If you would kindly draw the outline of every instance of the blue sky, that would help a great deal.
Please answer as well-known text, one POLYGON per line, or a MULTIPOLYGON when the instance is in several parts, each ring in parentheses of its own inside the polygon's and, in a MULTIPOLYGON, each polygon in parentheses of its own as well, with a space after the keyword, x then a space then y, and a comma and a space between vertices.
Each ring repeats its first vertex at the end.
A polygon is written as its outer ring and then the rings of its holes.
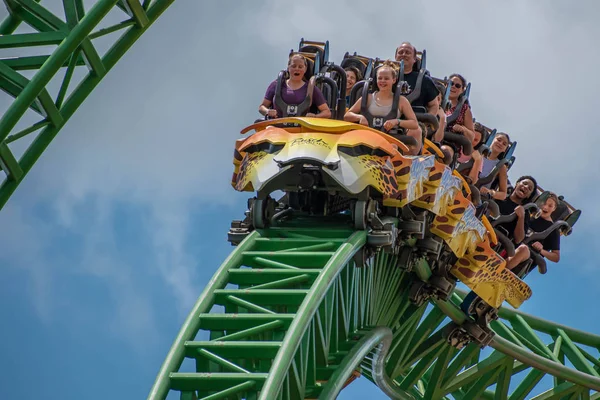
MULTIPOLYGON (((331 41, 332 58, 338 62, 346 51, 392 59, 395 46, 405 39, 428 51, 428 66, 435 77, 461 72, 473 85, 471 98, 476 119, 510 133, 519 143, 512 178, 528 173, 537 177, 541 185, 564 195, 585 213, 573 235, 562 241, 562 263, 550 266, 548 275, 532 274, 528 279, 535 296, 522 307, 524 311, 590 332, 600 333, 598 313, 587 308, 600 288, 595 250, 600 244, 592 232, 600 219, 595 203, 599 181, 593 163, 600 140, 595 133, 595 117, 600 106, 598 84, 593 74, 600 59, 595 40, 600 34, 594 19, 600 7, 594 1, 551 1, 542 6, 533 0, 486 3, 429 1, 400 8, 397 2, 376 1, 365 10, 357 0, 333 4, 308 0, 298 4, 270 1, 176 2, 115 67, 64 128, 0 214, 3 235, 0 246, 0 398, 32 400, 41 396, 65 399, 145 398, 174 337, 198 294, 231 249, 225 238, 231 219, 242 217, 247 196, 230 188, 233 145, 239 131, 257 117, 257 108, 269 83, 284 66, 288 50, 296 47, 300 38, 331 41)), ((341 399, 386 398, 362 378, 342 394, 341 399)), ((6 109, 10 99, 0 92, 0 113, 6 109)))

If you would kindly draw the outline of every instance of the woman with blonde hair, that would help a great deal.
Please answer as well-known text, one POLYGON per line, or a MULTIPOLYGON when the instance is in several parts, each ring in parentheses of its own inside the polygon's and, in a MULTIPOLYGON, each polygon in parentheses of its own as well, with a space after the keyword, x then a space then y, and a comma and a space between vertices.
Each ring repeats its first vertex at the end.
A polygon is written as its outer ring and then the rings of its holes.
MULTIPOLYGON (((411 148, 411 152, 416 155, 420 151, 422 144, 422 133, 420 129, 414 112, 408 100, 403 96, 399 96, 397 113, 393 113, 392 107, 394 102, 394 95, 393 88, 395 87, 398 77, 398 70, 395 64, 387 60, 377 71, 376 90, 368 96, 366 104, 368 113, 375 117, 388 117, 390 114, 394 116, 383 122, 383 130, 388 131, 394 128, 406 129, 408 135, 414 138, 418 144, 418 148, 411 148), (405 116, 405 120, 400 118, 405 116)), ((357 123, 364 125, 369 125, 367 118, 361 113, 362 96, 351 106, 344 116, 344 120, 357 123)))

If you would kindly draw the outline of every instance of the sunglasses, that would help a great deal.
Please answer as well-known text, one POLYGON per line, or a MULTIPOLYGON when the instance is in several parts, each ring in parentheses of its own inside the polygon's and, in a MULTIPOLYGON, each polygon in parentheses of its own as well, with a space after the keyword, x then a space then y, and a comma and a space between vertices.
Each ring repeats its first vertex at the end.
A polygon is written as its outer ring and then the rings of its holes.
POLYGON ((464 86, 460 83, 453 83, 452 86, 458 89, 460 89, 464 86))

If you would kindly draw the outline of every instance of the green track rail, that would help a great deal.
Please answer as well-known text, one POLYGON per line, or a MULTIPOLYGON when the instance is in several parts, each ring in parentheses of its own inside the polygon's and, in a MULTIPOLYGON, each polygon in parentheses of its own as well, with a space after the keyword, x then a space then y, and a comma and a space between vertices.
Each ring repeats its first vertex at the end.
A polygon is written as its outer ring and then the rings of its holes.
POLYGON ((30 48, 40 48, 38 55, 0 58, 0 89, 14 98, 8 109, 0 118, 0 171, 0 210, 44 151, 80 105, 134 43, 169 6, 174 0, 98 0, 87 11, 82 0, 62 0, 64 15, 58 16, 34 0, 4 0, 9 15, 0 24, 0 51, 11 48, 19 54, 31 53, 30 48), (98 52, 94 42, 99 37, 110 38, 112 46, 102 57, 98 52), (22 155, 17 156, 12 148, 19 140, 29 144, 22 155), (54 98, 50 95, 51 80, 56 77, 61 79, 59 88, 54 98), (75 71, 84 68, 87 73, 78 81, 74 80, 75 71), (109 13, 114 10, 122 17, 119 22, 113 23, 109 13), (33 78, 27 79, 22 71, 34 72, 33 78), (20 27, 25 27, 26 33, 14 33, 20 27), (50 54, 46 46, 51 46, 55 49, 50 54), (33 115, 36 122, 30 124, 33 115))
POLYGON ((311 399, 336 397, 353 369, 376 383, 393 399, 600 399, 600 362, 594 353, 600 348, 600 337, 555 324, 510 309, 500 309, 500 320, 491 323, 496 335, 489 348, 483 349, 472 343, 459 350, 449 345, 444 333, 453 326, 463 322, 464 316, 458 307, 462 294, 458 292, 447 302, 437 301, 417 307, 408 300, 408 287, 414 274, 406 272, 396 256, 380 253, 368 259, 366 267, 358 267, 355 262, 365 246, 366 233, 353 231, 333 221, 314 220, 276 228, 254 231, 236 248, 215 274, 197 302, 176 339, 160 371, 148 399, 165 399, 170 392, 180 392, 181 399, 311 399))

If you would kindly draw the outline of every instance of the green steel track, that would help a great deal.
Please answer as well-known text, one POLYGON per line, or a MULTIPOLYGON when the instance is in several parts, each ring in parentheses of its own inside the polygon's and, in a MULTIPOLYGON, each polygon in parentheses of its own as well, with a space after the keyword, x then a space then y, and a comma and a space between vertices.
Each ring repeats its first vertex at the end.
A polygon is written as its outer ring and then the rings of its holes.
POLYGON ((36 0, 4 0, 9 15, 0 23, 0 51, 10 49, 18 54, 32 53, 30 48, 39 49, 36 55, 0 58, 0 89, 15 99, 0 118, 0 182, 0 209, 4 206, 12 194, 60 130, 92 91, 134 43, 167 8, 174 0, 98 0, 87 11, 82 0, 62 0, 63 15, 55 15, 36 0), (109 50, 101 57, 94 42, 100 37, 109 38, 112 44, 109 50), (14 155, 15 142, 29 143, 22 155, 14 155), (56 95, 51 97, 51 82, 55 77, 60 81, 56 95), (81 75, 79 69, 85 69, 86 73, 81 80, 73 78, 81 75), (35 73, 30 79, 25 77, 24 71, 35 73), (110 22, 119 15, 120 22, 110 22), (25 33, 15 33, 19 27, 25 33), (46 50, 50 46, 53 51, 46 50))
MULTIPOLYGON (((170 392, 180 392, 180 399, 300 399, 335 398, 354 369, 375 383, 394 399, 600 399, 600 361, 594 353, 600 348, 600 336, 585 333, 505 308, 500 309, 500 319, 491 324, 496 335, 489 348, 482 349, 473 342, 459 350, 449 344, 445 334, 452 327, 463 322, 464 314, 457 308, 462 294, 457 293, 447 302, 437 301, 417 307, 408 300, 408 286, 414 274, 406 272, 396 256, 380 253, 368 259, 366 267, 356 266, 366 242, 366 232, 349 230, 341 221, 318 219, 252 232, 226 259, 202 293, 176 339, 159 373, 148 399, 165 399, 170 392)), ((424 262, 419 262, 420 270, 429 268, 424 262)))

